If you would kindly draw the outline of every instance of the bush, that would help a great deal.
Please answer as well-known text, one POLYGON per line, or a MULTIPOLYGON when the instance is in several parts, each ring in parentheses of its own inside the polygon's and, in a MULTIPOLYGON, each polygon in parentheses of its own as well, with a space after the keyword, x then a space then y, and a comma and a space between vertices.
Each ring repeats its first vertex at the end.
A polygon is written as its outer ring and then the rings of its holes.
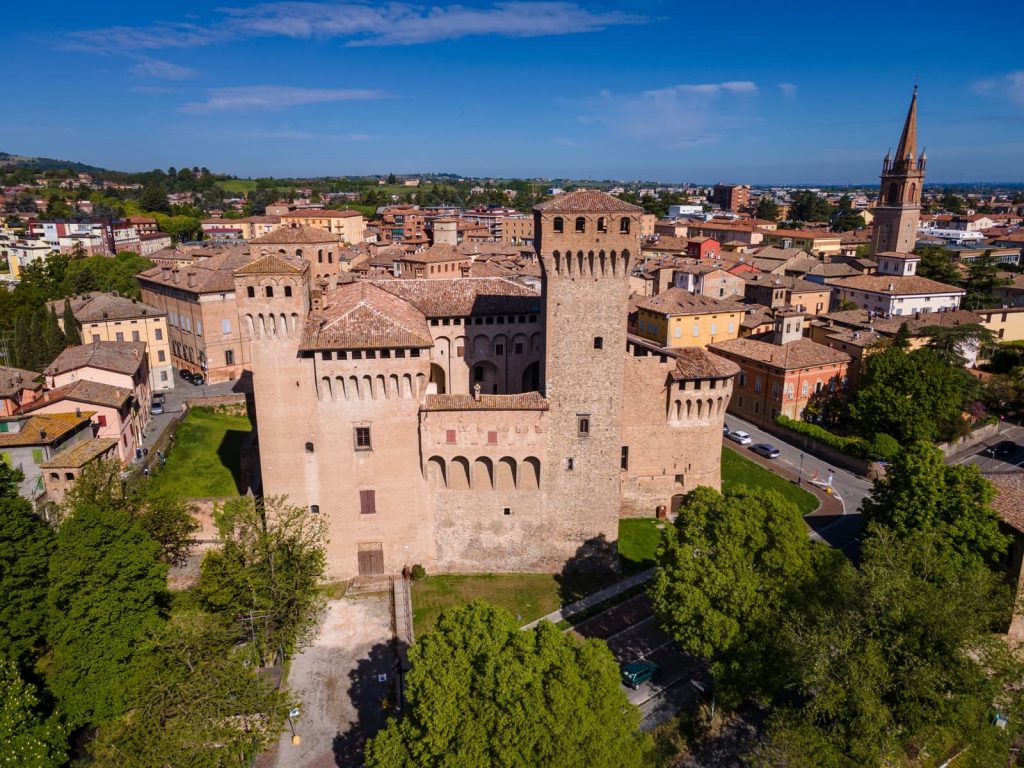
POLYGON ((890 435, 880 432, 875 434, 870 443, 868 448, 871 458, 879 461, 890 462, 895 459, 900 452, 902 447, 898 440, 890 435))
POLYGON ((876 433, 870 441, 860 436, 841 436, 815 424, 791 419, 783 415, 775 417, 776 424, 791 431, 811 438, 817 442, 849 456, 869 460, 890 461, 901 451, 901 445, 896 439, 885 433, 876 433))
POLYGON ((426 576, 426 570, 422 565, 417 563, 412 566, 411 571, 411 579, 414 581, 422 581, 426 576))

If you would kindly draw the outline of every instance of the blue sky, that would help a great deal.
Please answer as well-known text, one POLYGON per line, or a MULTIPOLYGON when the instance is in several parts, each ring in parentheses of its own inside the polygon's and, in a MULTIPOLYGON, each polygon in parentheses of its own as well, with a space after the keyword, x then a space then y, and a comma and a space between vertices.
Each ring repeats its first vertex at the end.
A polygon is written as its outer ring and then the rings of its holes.
POLYGON ((0 151, 72 159, 127 171, 195 164, 242 176, 438 172, 480 175, 657 179, 667 181, 777 183, 857 183, 875 180, 886 149, 896 144, 913 84, 920 81, 920 139, 929 152, 929 182, 1024 181, 1024 60, 997 30, 1024 29, 1024 4, 1006 2, 980 20, 961 4, 888 2, 788 4, 643 2, 499 2, 448 4, 333 2, 205 2, 143 3, 114 0, 102 3, 18 3, 4 10, 1 37, 7 68, 7 108, 0 124, 0 151))

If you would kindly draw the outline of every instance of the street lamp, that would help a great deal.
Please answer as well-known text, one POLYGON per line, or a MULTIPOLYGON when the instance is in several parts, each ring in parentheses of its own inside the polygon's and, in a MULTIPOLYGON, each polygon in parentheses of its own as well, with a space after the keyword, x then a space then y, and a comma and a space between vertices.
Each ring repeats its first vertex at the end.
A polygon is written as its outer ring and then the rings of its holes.
POLYGON ((800 462, 798 476, 798 485, 802 485, 802 468, 804 457, 804 453, 802 452, 799 454, 800 458, 800 462))

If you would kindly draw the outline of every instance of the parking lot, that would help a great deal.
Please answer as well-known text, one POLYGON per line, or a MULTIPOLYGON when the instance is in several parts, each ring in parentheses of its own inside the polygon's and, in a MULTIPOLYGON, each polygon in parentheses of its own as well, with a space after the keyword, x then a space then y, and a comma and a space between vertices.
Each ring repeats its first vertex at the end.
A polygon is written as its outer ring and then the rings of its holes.
POLYGON ((620 665, 638 661, 647 661, 657 665, 658 669, 653 678, 634 689, 625 687, 629 701, 640 708, 642 716, 641 730, 649 730, 697 703, 700 693, 694 682, 706 690, 710 680, 705 663, 684 652, 657 627, 647 595, 639 595, 577 626, 575 630, 580 636, 604 639, 620 665))

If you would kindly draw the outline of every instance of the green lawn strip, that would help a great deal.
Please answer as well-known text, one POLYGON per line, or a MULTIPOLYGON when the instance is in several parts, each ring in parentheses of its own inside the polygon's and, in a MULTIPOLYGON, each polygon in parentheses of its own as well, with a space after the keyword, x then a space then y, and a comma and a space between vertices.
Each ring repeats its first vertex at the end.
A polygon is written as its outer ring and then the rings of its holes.
POLYGON ((188 498, 215 498, 239 495, 240 457, 241 447, 253 426, 246 415, 236 415, 203 407, 196 407, 191 409, 176 432, 173 444, 166 457, 166 464, 153 475, 153 491, 158 494, 168 493, 188 498))
POLYGON ((560 608, 560 586, 554 574, 513 574, 443 575, 430 576, 412 585, 413 620, 416 634, 420 635, 432 629, 442 611, 479 599, 509 611, 522 623, 527 623, 560 608))
POLYGON ((257 182, 254 180, 234 179, 232 180, 218 180, 215 184, 226 192, 237 193, 249 193, 257 189, 257 182))
POLYGON ((722 453, 722 492, 724 493, 742 486, 772 490, 776 491, 795 504, 803 515, 813 512, 819 505, 818 498, 786 479, 774 474, 756 463, 744 457, 736 451, 723 446, 722 453))
POLYGON ((653 518, 623 518, 619 522, 618 552, 623 565, 623 569, 628 573, 635 573, 650 567, 654 565, 656 551, 660 543, 662 529, 657 526, 668 524, 653 518))

